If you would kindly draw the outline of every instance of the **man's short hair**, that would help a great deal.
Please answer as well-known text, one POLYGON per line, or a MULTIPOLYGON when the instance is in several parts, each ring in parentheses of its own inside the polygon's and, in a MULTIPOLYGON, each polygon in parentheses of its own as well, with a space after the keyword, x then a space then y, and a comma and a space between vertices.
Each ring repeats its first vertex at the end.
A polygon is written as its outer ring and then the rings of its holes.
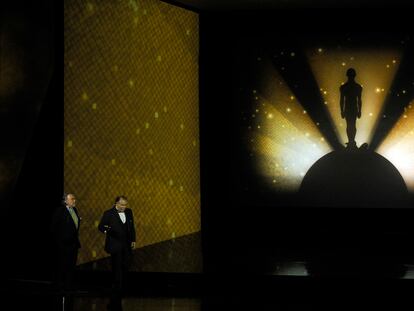
POLYGON ((67 198, 69 195, 73 195, 73 193, 67 192, 69 193, 64 192, 66 193, 63 193, 62 198, 62 204, 66 204, 67 198))
POLYGON ((126 201, 128 200, 126 196, 124 195, 119 195, 121 196, 117 196, 115 199, 114 204, 120 203, 119 202, 121 199, 123 200, 127 200, 126 201))

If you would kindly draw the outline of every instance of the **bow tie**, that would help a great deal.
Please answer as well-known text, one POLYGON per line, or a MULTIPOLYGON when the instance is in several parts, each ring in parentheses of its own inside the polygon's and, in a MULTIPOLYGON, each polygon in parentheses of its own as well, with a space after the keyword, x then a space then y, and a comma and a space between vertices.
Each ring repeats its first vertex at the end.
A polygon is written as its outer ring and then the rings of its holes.
POLYGON ((116 211, 119 213, 124 213, 124 211, 116 211))

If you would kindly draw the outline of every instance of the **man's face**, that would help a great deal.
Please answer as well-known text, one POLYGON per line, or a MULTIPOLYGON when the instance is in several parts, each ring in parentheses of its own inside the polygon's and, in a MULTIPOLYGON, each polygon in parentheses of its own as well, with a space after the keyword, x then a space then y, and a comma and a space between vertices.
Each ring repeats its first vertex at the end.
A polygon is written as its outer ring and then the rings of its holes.
POLYGON ((121 211, 124 211, 125 209, 128 205, 128 204, 127 200, 121 199, 116 205, 117 209, 121 211))
POLYGON ((76 203, 76 199, 74 195, 73 194, 69 194, 66 199, 66 202, 67 206, 71 207, 75 207, 76 203))

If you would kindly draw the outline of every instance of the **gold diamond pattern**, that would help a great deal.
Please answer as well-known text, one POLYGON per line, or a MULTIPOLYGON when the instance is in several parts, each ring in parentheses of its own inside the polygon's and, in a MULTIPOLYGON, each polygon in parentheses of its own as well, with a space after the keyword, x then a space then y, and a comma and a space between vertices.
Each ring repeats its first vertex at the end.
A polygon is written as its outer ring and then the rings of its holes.
POLYGON ((198 102, 198 14, 155 0, 129 1, 74 1, 65 1, 64 20, 65 48, 64 95, 65 157, 64 162, 65 190, 75 194, 82 221, 81 228, 81 248, 78 263, 83 263, 107 256, 103 249, 105 236, 98 231, 96 225, 105 210, 110 208, 116 195, 125 194, 129 199, 129 204, 134 213, 137 235, 137 247, 141 247, 200 231, 200 208, 198 102))

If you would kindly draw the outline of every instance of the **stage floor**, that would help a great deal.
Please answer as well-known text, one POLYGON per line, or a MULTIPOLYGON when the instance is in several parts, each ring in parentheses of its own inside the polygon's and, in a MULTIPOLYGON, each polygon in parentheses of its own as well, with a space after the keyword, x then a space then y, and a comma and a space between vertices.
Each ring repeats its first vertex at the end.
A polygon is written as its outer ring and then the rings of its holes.
MULTIPOLYGON (((412 295, 414 287, 414 265, 405 265, 399 274, 384 274, 380 270, 376 276, 371 273, 364 275, 338 273, 334 275, 313 275, 309 273, 309 263, 297 261, 275 263, 274 275, 245 275, 241 270, 239 274, 227 274, 207 275, 203 274, 131 273, 126 291, 122 298, 122 310, 188 311, 199 310, 205 311, 228 310, 323 310, 352 310, 362 308, 371 310, 384 306, 392 310, 405 310, 414 308, 414 300, 412 295)), ((5 299, 0 302, 3 310, 62 310, 62 293, 55 291, 51 282, 39 280, 15 280, 6 281, 5 299)), ((110 283, 110 273, 88 272, 78 276, 77 289, 72 292, 74 310, 106 311, 111 296, 110 283)), ((379 268, 379 264, 373 264, 372 271, 379 268)))

